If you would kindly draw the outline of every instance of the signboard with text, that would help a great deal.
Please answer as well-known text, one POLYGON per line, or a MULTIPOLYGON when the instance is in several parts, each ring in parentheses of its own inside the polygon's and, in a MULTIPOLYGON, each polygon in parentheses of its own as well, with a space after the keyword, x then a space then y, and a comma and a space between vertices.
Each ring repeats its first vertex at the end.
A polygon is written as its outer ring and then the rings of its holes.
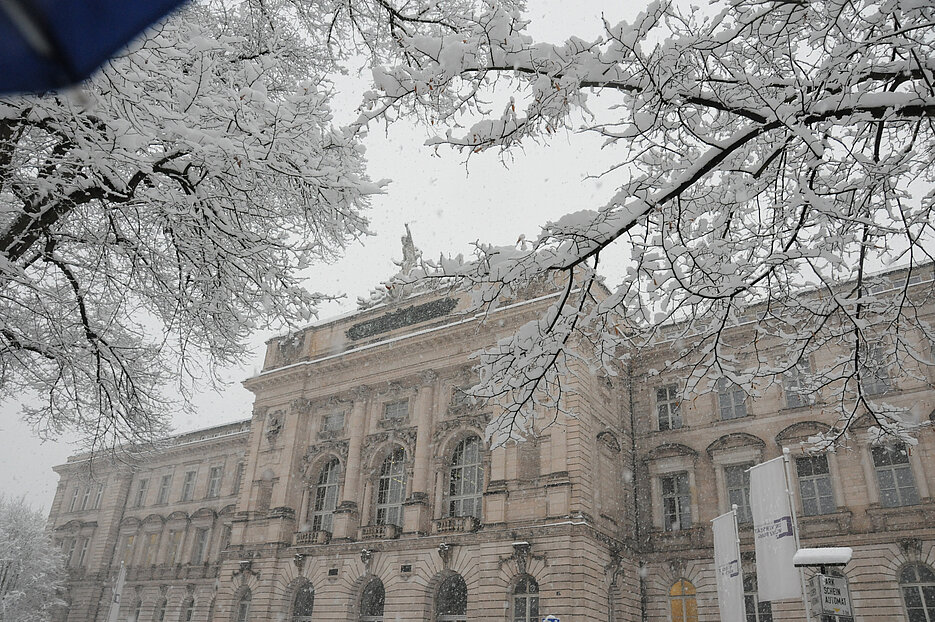
POLYGON ((851 605, 847 579, 842 577, 818 574, 810 579, 808 589, 808 596, 813 612, 828 615, 845 616, 849 617, 853 615, 851 605))

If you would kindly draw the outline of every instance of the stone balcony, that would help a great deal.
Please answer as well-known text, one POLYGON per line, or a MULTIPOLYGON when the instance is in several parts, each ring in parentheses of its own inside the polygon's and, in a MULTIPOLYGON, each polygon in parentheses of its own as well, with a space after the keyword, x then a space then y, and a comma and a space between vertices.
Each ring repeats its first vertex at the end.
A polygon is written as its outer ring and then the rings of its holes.
POLYGON ((331 532, 320 530, 313 531, 305 531, 294 533, 293 544, 297 546, 302 545, 321 545, 329 543, 332 536, 331 532))
POLYGON ((433 534, 462 533, 466 533, 476 531, 479 526, 479 521, 473 516, 459 516, 457 517, 447 517, 434 520, 432 530, 433 534))
POLYGON ((399 537, 401 530, 397 525, 389 524, 383 525, 372 525, 360 527, 358 531, 358 540, 382 540, 395 539, 399 537))

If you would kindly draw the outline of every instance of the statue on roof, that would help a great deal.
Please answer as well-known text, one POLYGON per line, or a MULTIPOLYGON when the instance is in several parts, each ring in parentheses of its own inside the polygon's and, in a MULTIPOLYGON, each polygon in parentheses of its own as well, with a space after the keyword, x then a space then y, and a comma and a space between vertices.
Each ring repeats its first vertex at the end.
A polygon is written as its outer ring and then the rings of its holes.
POLYGON ((384 304, 398 302, 404 299, 414 292, 415 285, 402 284, 394 282, 398 279, 404 282, 414 269, 420 267, 422 255, 422 251, 415 246, 408 223, 405 223, 405 235, 400 238, 402 247, 402 260, 392 262, 399 267, 399 271, 379 287, 371 291, 369 297, 358 297, 358 309, 365 309, 378 304, 384 304))
POLYGON ((397 263, 400 267, 399 274, 408 275, 412 269, 416 267, 421 257, 421 251, 417 249, 414 244, 408 222, 405 225, 406 234, 401 238, 403 257, 401 262, 397 263))

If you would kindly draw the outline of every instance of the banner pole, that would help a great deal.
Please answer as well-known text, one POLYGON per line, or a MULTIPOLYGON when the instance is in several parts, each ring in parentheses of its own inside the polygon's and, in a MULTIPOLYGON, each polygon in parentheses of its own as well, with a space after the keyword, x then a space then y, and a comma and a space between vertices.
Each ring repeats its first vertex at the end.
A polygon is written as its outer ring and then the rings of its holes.
MULTIPOLYGON (((789 503, 793 525, 794 540, 796 545, 797 550, 801 548, 794 493, 791 484, 791 461, 789 448, 783 447, 783 456, 786 491, 789 498, 789 503)), ((804 575, 804 571, 800 568, 799 573, 800 580, 806 617, 806 622, 811 622, 811 616, 809 599, 804 575)))
MULTIPOLYGON (((731 514, 734 525, 735 541, 735 554, 740 566, 741 581, 743 581, 743 565, 741 551, 739 532, 739 527, 737 517, 737 511, 738 507, 737 504, 732 504, 731 514)), ((741 605, 744 617, 746 619, 746 599, 743 597, 741 605)))

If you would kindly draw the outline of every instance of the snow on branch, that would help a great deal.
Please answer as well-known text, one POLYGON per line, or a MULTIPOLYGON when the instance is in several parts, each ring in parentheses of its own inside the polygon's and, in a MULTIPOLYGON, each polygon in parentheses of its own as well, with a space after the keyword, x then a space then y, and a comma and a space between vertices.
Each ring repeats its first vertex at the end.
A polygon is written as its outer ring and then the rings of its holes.
POLYGON ((448 145, 470 157, 487 149, 512 150, 527 140, 545 141, 561 127, 603 137, 603 149, 618 154, 613 169, 626 179, 604 203, 545 225, 536 241, 510 249, 478 245, 474 259, 430 262, 403 279, 455 284, 473 293, 476 307, 489 307, 552 274, 558 284, 589 282, 602 250, 624 244, 630 251, 623 281, 609 293, 593 298, 568 296, 547 316, 480 356, 485 381, 474 390, 484 397, 509 397, 495 430, 525 430, 528 405, 540 391, 542 405, 554 403, 570 344, 595 346, 599 363, 614 368, 613 354, 668 348, 672 369, 684 368, 690 391, 713 390, 716 378, 730 378, 753 396, 808 362, 802 389, 836 407, 839 419, 830 442, 837 442, 857 418, 867 413, 882 433, 905 440, 920 423, 920 415, 881 397, 899 385, 929 382, 933 369, 933 305, 935 134, 935 6, 896 0, 810 2, 725 0, 704 13, 676 3, 653 2, 633 23, 605 24, 604 35, 593 42, 572 38, 560 45, 537 42, 527 35, 521 14, 492 3, 485 12, 461 23, 458 32, 401 37, 408 61, 374 70, 374 90, 367 94, 357 126, 414 113, 437 133, 428 146, 448 145), (508 86, 514 97, 502 111, 485 109, 483 93, 508 86))

